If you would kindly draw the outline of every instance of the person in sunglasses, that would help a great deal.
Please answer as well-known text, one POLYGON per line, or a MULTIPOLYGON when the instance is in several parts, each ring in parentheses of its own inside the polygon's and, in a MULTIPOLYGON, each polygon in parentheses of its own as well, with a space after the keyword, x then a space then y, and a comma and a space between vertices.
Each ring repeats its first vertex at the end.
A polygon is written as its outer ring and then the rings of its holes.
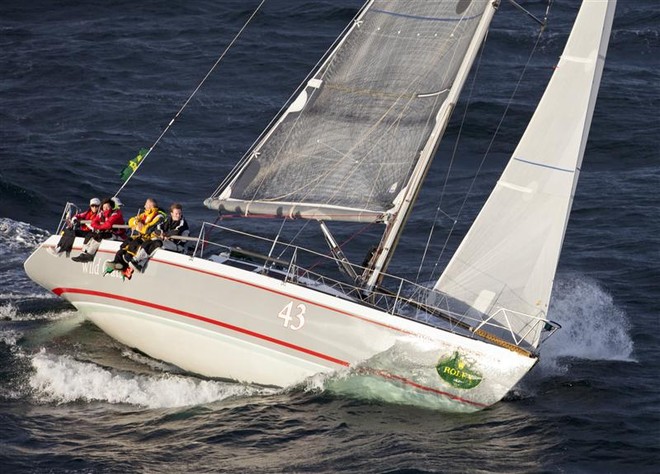
POLYGON ((56 256, 63 252, 70 253, 72 249, 75 237, 85 237, 93 230, 89 227, 89 223, 99 214, 101 202, 99 198, 93 197, 89 202, 89 206, 87 210, 78 213, 66 222, 66 226, 58 243, 55 247, 47 249, 51 254, 56 256))

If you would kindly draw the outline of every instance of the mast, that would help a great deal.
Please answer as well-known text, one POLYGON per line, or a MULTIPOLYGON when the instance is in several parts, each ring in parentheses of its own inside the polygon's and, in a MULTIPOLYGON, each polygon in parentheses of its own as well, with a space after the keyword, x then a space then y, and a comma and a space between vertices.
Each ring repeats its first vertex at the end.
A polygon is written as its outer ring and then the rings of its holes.
POLYGON ((493 0, 487 7, 480 21, 453 83, 444 102, 436 116, 434 128, 420 154, 420 158, 404 191, 403 198, 399 207, 392 213, 381 241, 369 265, 365 270, 362 276, 367 290, 371 290, 378 282, 382 273, 386 270, 420 189, 450 118, 476 56, 485 37, 493 17, 499 5, 499 0, 493 0))

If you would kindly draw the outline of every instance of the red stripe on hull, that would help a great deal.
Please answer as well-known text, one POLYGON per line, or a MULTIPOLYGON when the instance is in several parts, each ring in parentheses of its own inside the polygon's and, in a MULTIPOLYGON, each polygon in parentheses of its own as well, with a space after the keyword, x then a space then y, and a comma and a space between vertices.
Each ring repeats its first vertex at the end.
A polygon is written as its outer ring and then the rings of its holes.
MULTIPOLYGON (((350 367, 349 362, 262 334, 200 315, 150 302, 113 294, 98 291, 75 288, 56 288, 51 291, 59 296, 65 293, 81 294, 117 300, 166 312, 200 321, 253 337, 328 361, 343 367, 350 367)), ((368 372, 386 379, 396 381, 420 390, 436 394, 463 403, 482 408, 488 405, 464 399, 443 391, 422 385, 403 377, 379 370, 369 370, 368 372)), ((204 273, 216 276, 252 286, 257 286, 246 282, 200 270, 195 270, 204 273)), ((386 325, 373 322, 369 320, 364 320, 369 322, 402 332, 408 332, 386 325)), ((327 309, 360 319, 364 318, 330 308, 327 309)), ((267 291, 288 296, 290 295, 267 289, 267 291)), ((160 261, 158 263, 167 263, 174 266, 187 267, 160 261)), ((311 301, 301 300, 314 305, 311 301)), ((326 307, 316 304, 317 306, 326 307)))
POLYGON ((422 385, 405 378, 384 371, 369 369, 364 371, 388 379, 397 381, 413 387, 420 390, 433 393, 467 404, 483 408, 487 407, 488 405, 468 400, 443 391, 422 385))
POLYGON ((140 300, 128 297, 91 290, 72 288, 57 288, 52 291, 59 296, 64 293, 70 293, 83 294, 122 301, 137 305, 143 306, 193 319, 214 325, 260 339, 331 362, 338 365, 346 367, 350 365, 348 362, 293 344, 269 336, 203 316, 150 302, 140 300))

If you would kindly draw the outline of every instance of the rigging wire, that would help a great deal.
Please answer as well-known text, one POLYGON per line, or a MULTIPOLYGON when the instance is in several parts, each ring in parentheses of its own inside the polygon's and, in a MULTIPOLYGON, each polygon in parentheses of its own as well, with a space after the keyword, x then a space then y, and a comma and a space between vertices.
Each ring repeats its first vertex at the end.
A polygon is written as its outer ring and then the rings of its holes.
MULTIPOLYGON (((453 220, 453 224, 449 230, 442 249, 435 263, 431 272, 430 278, 431 282, 434 278, 451 236, 455 229, 460 217, 469 198, 486 159, 490 152, 506 117, 533 57, 539 45, 542 36, 545 31, 550 10, 553 0, 548 0, 544 16, 544 20, 540 22, 541 26, 533 47, 530 53, 513 90, 502 115, 497 125, 486 150, 474 175, 456 216, 453 220)), ((431 238, 429 237, 424 253, 425 256, 429 247, 431 238)), ((444 212, 439 209, 441 204, 439 203, 435 218, 437 218, 439 212, 444 212)), ((447 178, 443 187, 443 192, 441 199, 444 194, 444 189, 447 184, 447 178)), ((417 276, 418 280, 421 271, 422 261, 417 276)), ((431 231, 432 233, 435 228, 435 219, 431 231)), ((447 176, 451 168, 450 162, 450 168, 447 172, 447 176)), ((462 131, 463 122, 461 122, 461 129, 462 131)), ((453 164, 454 155, 452 155, 452 162, 453 164)), ((455 144, 454 152, 457 149, 455 144)))
MULTIPOLYGON (((470 87, 470 90, 463 113, 456 140, 455 140, 451 156, 438 202, 432 224, 420 262, 415 280, 415 283, 419 283, 419 280, 426 256, 430 247, 431 242, 437 223, 439 214, 443 214, 452 220, 455 226, 457 219, 449 216, 442 208, 442 203, 452 169, 458 149, 458 145, 461 138, 469 107, 472 100, 484 50, 488 35, 487 35, 482 44, 470 87)), ((446 241, 443 247, 443 252, 446 245, 446 241)))
POLYGON ((514 0, 508 0, 508 2, 525 14, 543 27, 545 27, 545 23, 547 20, 547 16, 545 17, 543 21, 539 20, 538 18, 514 0))
POLYGON ((147 158, 162 138, 169 130, 176 120, 212 73, 225 56, 229 50, 239 38, 242 33, 258 12, 266 1, 267 0, 262 0, 228 45, 201 81, 193 91, 178 111, 152 145, 142 159, 137 165, 135 169, 131 174, 115 193, 114 196, 118 196, 123 189, 135 174, 139 168, 145 162, 147 158))

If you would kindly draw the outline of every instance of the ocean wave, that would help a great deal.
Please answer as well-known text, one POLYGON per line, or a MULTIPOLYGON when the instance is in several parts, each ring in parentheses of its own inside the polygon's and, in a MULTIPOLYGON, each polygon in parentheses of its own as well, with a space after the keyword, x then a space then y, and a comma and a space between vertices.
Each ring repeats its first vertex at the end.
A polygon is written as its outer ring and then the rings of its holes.
POLYGON ((81 362, 67 355, 56 355, 43 350, 31 357, 34 371, 30 378, 29 384, 33 391, 34 398, 43 403, 67 403, 79 401, 91 402, 98 401, 116 404, 128 404, 151 408, 170 408, 206 404, 236 397, 248 397, 273 394, 276 390, 240 384, 200 379, 171 374, 155 375, 140 375, 104 368, 88 362, 81 362))
MULTIPOLYGON (((53 321, 70 318, 76 312, 68 310, 63 311, 59 310, 55 310, 35 313, 21 310, 19 307, 10 302, 5 304, 0 305, 0 320, 15 321, 39 321, 43 320, 48 321, 53 321)), ((46 298, 46 294, 43 299, 55 299, 55 296, 46 298)), ((0 295, 0 301, 4 300, 4 296, 0 295)), ((25 299, 25 297, 20 297, 21 301, 25 299)))
POLYGON ((7 329, 5 330, 0 330, 0 342, 10 347, 11 350, 16 350, 18 343, 24 336, 22 332, 12 329, 7 329))
MULTIPOLYGON (((0 301, 18 301, 28 299, 40 300, 43 299, 55 299, 58 297, 48 292, 23 293, 19 294, 10 292, 11 293, 0 293, 0 301)), ((0 318, 2 313, 0 311, 0 318)))
POLYGON ((7 218, 0 218, 0 256, 15 254, 20 253, 25 254, 34 248, 50 236, 49 232, 34 226, 28 223, 17 221, 7 218))

